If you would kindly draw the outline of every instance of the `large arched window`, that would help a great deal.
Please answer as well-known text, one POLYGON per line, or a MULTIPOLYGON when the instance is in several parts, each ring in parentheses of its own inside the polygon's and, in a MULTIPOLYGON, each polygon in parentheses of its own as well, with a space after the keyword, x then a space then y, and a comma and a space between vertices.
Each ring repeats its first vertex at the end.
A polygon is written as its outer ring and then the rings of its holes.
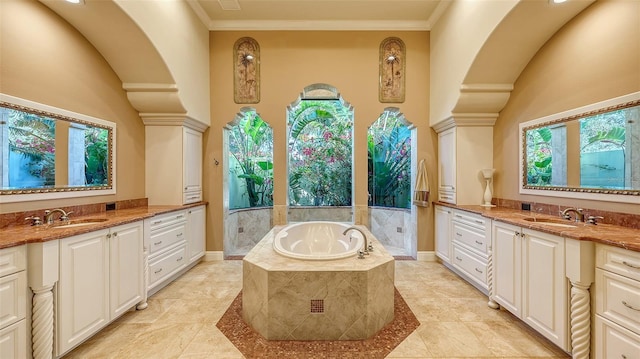
POLYGON ((300 98, 288 108, 288 126, 289 162, 288 166, 289 184, 289 206, 352 206, 352 148, 353 110, 351 106, 343 101, 335 89, 326 85, 314 85, 306 88, 300 98))
POLYGON ((236 209, 269 206, 273 205, 273 132, 268 123, 264 122, 254 109, 245 106, 232 122, 228 124, 226 133, 228 146, 228 169, 229 209, 236 209))
POLYGON ((368 179, 369 205, 376 206, 402 208, 411 208, 411 126, 397 108, 387 108, 370 127, 368 131, 368 179))

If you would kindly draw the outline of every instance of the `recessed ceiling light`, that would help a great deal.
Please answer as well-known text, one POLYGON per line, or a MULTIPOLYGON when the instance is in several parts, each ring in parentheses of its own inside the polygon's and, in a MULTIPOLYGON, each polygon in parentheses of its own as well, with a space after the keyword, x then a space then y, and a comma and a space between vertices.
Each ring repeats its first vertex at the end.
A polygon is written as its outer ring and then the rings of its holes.
POLYGON ((84 0, 66 0, 67 2, 75 4, 84 4, 84 0))
POLYGON ((568 0, 551 0, 549 1, 553 4, 558 4, 566 2, 568 0))

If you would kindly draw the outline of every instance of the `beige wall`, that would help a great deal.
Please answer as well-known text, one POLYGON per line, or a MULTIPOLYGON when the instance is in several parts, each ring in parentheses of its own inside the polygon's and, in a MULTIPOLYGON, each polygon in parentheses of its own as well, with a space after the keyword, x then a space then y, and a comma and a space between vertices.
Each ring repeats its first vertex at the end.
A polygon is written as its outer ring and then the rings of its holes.
POLYGON ((117 194, 113 196, 87 197, 80 199, 73 199, 3 204, 0 212, 4 213, 77 204, 141 198, 145 197, 144 180, 144 127, 138 115, 128 101, 121 82, 104 59, 88 41, 71 26, 38 1, 2 0, 0 4, 0 92, 10 95, 115 122, 117 126, 117 194))
POLYGON ((518 127, 519 123, 630 93, 640 91, 640 1, 602 1, 594 4, 567 24, 543 47, 529 63, 516 82, 510 100, 501 113, 494 129, 494 164, 497 171, 494 189, 496 197, 527 201, 567 205, 630 213, 640 213, 640 205, 590 201, 549 197, 519 195, 518 190, 518 127))
MULTIPOLYGON (((430 172, 430 178, 435 186, 436 164, 435 135, 429 127, 429 34, 425 32, 283 32, 273 31, 269 32, 214 32, 210 33, 211 83, 211 126, 205 134, 204 178, 205 198, 210 202, 209 221, 207 230, 207 250, 222 250, 223 237, 222 224, 223 218, 222 165, 214 166, 214 158, 222 161, 222 129, 244 105, 235 104, 233 98, 232 48, 236 40, 244 36, 254 37, 260 45, 261 103, 253 105, 264 120, 270 123, 274 130, 274 175, 275 179, 274 198, 275 205, 286 205, 286 107, 296 99, 304 87, 316 83, 325 83, 336 87, 346 101, 353 105, 355 113, 354 143, 355 171, 355 205, 367 206, 367 167, 366 134, 368 127, 387 106, 399 107, 407 119, 417 126, 418 136, 418 159, 427 158, 430 172), (386 104, 378 102, 378 55, 380 42, 389 36, 397 36, 405 42, 407 53, 406 84, 406 101, 401 104, 386 104)), ((418 251, 431 250, 433 246, 432 220, 431 209, 418 209, 418 251)))

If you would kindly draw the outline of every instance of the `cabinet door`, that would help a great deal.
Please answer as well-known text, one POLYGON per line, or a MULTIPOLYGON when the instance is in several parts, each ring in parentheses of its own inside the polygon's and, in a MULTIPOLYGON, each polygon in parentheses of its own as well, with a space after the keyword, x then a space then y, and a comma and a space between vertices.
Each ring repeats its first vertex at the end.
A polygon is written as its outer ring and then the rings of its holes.
POLYGON ((183 133, 183 180, 184 192, 201 191, 202 173, 202 133, 188 128, 184 128, 183 133))
POLYGON ((493 299, 515 315, 521 318, 521 305, 522 301, 521 282, 521 252, 523 238, 520 235, 520 228, 512 225, 494 221, 492 226, 493 246, 492 258, 493 266, 493 299))
POLYGON ((449 207, 435 206, 435 247, 436 255, 443 261, 450 264, 451 248, 451 215, 452 211, 449 207))
POLYGON ((29 348, 27 340, 26 320, 22 320, 4 328, 0 329, 0 358, 27 358, 27 349, 29 348))
POLYGON ((203 256, 205 252, 205 232, 206 210, 206 206, 197 206, 199 207, 192 208, 188 210, 187 222, 188 230, 187 232, 188 236, 188 240, 189 262, 193 262, 203 256))
POLYGON ((62 239, 60 243, 60 276, 58 284, 58 295, 56 317, 57 329, 58 355, 63 354, 102 328, 109 320, 109 289, 108 285, 109 273, 109 251, 107 239, 108 229, 62 239))
POLYGON ((439 175, 439 191, 455 191, 456 183, 456 132, 455 127, 444 131, 438 134, 438 151, 439 167, 438 171, 439 175))
POLYGON ((568 285, 565 274, 565 257, 564 238, 548 234, 524 229, 525 237, 522 253, 523 263, 523 306, 522 319, 537 331, 563 349, 567 350, 567 329, 568 325, 567 302, 567 295, 568 285))
POLYGON ((137 222, 132 224, 128 224, 112 228, 110 232, 109 245, 110 251, 110 311, 112 319, 122 314, 136 304, 141 301, 144 289, 143 272, 143 229, 142 222, 137 222))

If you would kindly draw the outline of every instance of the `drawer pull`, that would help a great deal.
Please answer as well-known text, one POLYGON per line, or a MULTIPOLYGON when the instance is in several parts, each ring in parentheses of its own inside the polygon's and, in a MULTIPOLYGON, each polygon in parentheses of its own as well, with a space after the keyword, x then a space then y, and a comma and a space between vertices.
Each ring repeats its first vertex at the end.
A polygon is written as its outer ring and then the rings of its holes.
POLYGON ((475 220, 476 223, 483 224, 484 222, 485 221, 479 220, 475 220))
POLYGON ((184 215, 180 215, 176 216, 176 219, 180 219, 184 217, 184 215))
POLYGON ((477 269, 479 268, 475 268, 475 271, 482 274, 483 272, 484 271, 477 269))
POLYGON ((159 221, 154 221, 153 223, 154 225, 162 223, 162 220, 157 220, 159 221))
POLYGON ((640 311, 640 308, 634 307, 634 306, 629 304, 625 301, 622 301, 622 304, 626 307, 635 311, 640 311))
POLYGON ((180 237, 184 234, 182 232, 177 234, 176 233, 176 237, 180 237))
POLYGON ((463 235, 461 234, 457 232, 456 231, 456 236, 460 236, 460 237, 463 235))
POLYGON ((462 216, 457 214, 456 213, 455 217, 460 218, 462 218, 462 216))
POLYGON ((163 242, 161 241, 157 241, 159 242, 155 242, 154 245, 156 246, 161 244, 163 242))
POLYGON ((463 261, 461 260, 463 259, 457 256, 454 258, 459 261, 463 261))
POLYGON ((477 240, 475 240, 475 243, 479 245, 483 245, 483 242, 481 242, 477 240))
POLYGON ((626 261, 622 261, 622 265, 623 264, 629 267, 636 269, 640 269, 640 266, 635 265, 631 264, 626 261))
POLYGON ((156 271, 154 271, 154 274, 157 274, 161 272, 162 270, 162 268, 161 268, 156 271))
POLYGON ((179 257, 176 261, 178 262, 182 260, 183 258, 184 257, 179 257))

